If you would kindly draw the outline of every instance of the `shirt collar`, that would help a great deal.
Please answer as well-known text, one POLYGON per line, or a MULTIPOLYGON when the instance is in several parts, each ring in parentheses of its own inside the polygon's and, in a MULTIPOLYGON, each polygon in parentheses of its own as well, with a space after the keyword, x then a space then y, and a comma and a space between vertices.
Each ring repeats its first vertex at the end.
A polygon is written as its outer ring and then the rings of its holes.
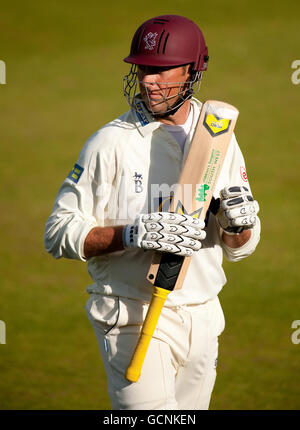
MULTIPOLYGON (((147 109, 144 104, 144 103, 138 94, 135 101, 136 109, 132 109, 133 116, 135 125, 140 134, 144 137, 153 132, 161 126, 161 122, 155 120, 155 119, 147 109)), ((194 124, 192 125, 192 129, 194 127, 199 115, 202 104, 200 101, 193 97, 192 96, 191 102, 194 108, 195 115, 194 116, 194 124)))
POLYGON ((160 122, 155 120, 155 119, 147 109, 144 103, 141 98, 137 95, 134 102, 136 107, 131 109, 132 111, 135 125, 140 134, 144 137, 156 130, 160 126, 160 122))

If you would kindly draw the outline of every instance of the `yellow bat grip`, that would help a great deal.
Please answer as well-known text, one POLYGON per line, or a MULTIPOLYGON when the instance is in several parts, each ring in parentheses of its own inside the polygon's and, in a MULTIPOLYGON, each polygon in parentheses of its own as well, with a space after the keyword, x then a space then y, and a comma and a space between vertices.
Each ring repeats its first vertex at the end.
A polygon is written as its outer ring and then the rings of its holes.
POLYGON ((163 306, 168 295, 171 291, 158 287, 154 286, 153 291, 152 297, 142 328, 139 339, 134 352, 130 363, 126 371, 125 375, 126 379, 132 382, 136 382, 138 381, 149 344, 155 329, 163 306))

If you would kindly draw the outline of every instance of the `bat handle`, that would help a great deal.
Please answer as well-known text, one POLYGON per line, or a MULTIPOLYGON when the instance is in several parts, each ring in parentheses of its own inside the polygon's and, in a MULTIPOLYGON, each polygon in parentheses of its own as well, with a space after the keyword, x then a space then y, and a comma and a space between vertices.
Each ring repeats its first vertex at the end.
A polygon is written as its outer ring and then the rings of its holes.
POLYGON ((125 375, 126 379, 132 382, 137 382, 140 376, 141 371, 143 364, 148 348, 151 339, 153 335, 155 329, 163 306, 168 295, 170 291, 163 288, 158 287, 154 286, 153 291, 152 297, 142 328, 139 339, 134 352, 130 363, 126 371, 125 375))

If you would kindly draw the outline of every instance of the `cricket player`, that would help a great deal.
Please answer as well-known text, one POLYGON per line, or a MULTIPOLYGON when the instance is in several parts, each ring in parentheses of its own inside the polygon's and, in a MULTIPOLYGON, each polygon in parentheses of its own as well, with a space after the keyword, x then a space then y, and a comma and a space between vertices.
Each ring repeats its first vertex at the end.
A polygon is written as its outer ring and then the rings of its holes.
POLYGON ((252 196, 243 156, 234 134, 231 140, 205 222, 187 214, 168 213, 170 195, 177 182, 191 142, 202 104, 195 96, 208 63, 208 50, 202 32, 194 22, 184 17, 175 15, 163 15, 148 20, 139 27, 133 37, 130 54, 123 60, 131 65, 129 73, 124 77, 124 93, 131 108, 127 112, 102 127, 87 140, 72 169, 60 188, 51 214, 45 226, 45 249, 55 258, 77 259, 87 263, 92 282, 87 289, 89 296, 86 305, 87 314, 95 332, 107 377, 109 394, 113 409, 176 410, 193 410, 208 409, 215 381, 218 352, 218 338, 224 329, 225 321, 218 294, 227 281, 221 264, 224 255, 229 261, 238 261, 252 254, 258 244, 260 236, 259 206, 252 196), (171 292, 165 303, 147 353, 140 378, 136 383, 129 382, 124 376, 137 342, 152 294, 152 285, 146 278, 154 251, 169 252, 192 257, 182 289, 171 292))

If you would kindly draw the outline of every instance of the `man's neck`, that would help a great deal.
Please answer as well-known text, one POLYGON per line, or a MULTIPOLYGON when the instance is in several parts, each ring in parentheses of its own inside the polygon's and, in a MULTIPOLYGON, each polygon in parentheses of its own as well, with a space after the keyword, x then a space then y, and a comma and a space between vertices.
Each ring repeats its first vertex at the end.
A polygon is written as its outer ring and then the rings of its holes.
POLYGON ((171 115, 161 118, 157 118, 158 121, 168 125, 181 125, 185 123, 188 117, 189 116, 191 103, 188 99, 173 115, 171 115))

